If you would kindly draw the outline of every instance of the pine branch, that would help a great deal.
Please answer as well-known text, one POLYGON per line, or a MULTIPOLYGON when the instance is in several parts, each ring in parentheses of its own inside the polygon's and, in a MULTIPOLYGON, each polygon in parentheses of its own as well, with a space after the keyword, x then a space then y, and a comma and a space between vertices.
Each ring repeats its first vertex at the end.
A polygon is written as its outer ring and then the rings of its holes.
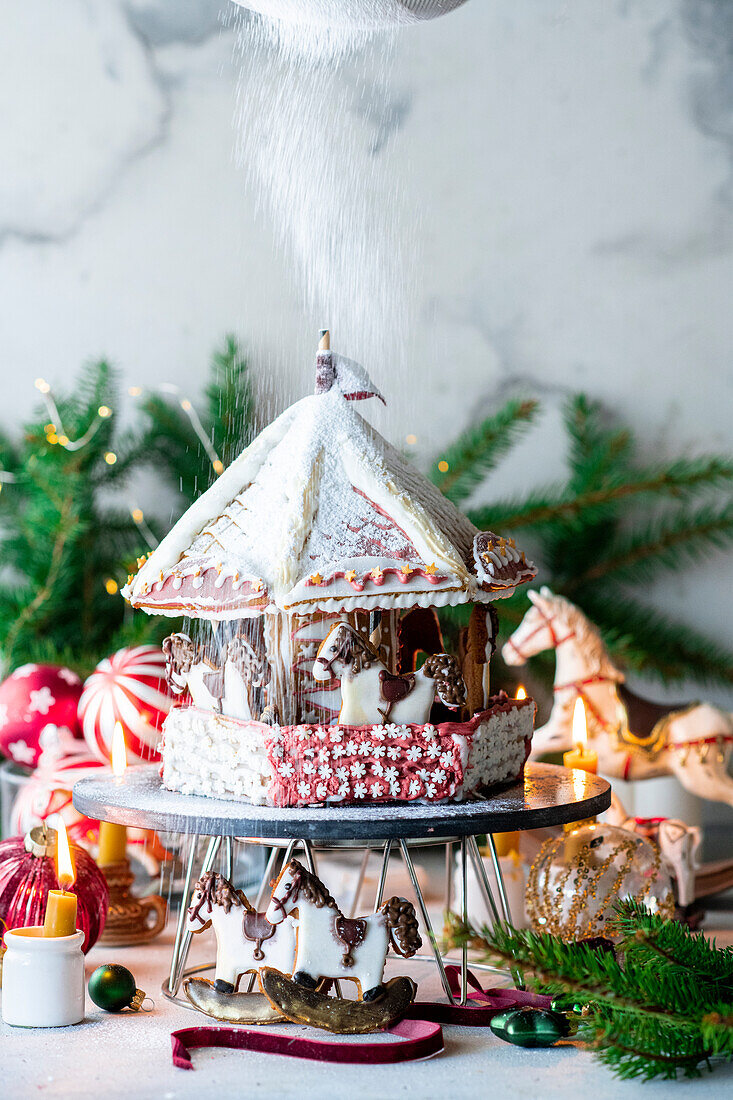
POLYGON ((583 394, 578 394, 566 403, 564 418, 570 442, 569 460, 572 471, 568 486, 574 493, 580 493, 603 486, 608 475, 628 467, 632 449, 631 436, 627 430, 611 430, 605 426, 602 406, 597 402, 592 402, 583 394))
POLYGON ((484 419, 481 423, 466 429, 441 457, 441 463, 447 463, 447 469, 442 473, 436 460, 431 470, 430 477, 439 489, 456 505, 464 501, 514 444, 520 433, 528 427, 534 419, 539 407, 537 401, 513 399, 509 401, 493 415, 484 419))
POLYGON ((733 653, 712 639, 644 604, 638 602, 609 584, 602 589, 597 586, 573 593, 573 599, 599 629, 614 659, 625 668, 656 677, 665 682, 693 677, 701 683, 718 686, 733 683, 733 653))
POLYGON ((524 527, 542 528, 559 522, 572 523, 597 521, 614 514, 618 503, 628 500, 648 496, 680 498, 702 491, 725 487, 733 481, 733 462, 713 456, 699 459, 681 459, 668 465, 618 473, 608 478, 605 487, 575 494, 566 490, 550 487, 514 500, 502 501, 469 512, 469 516, 479 529, 515 530, 524 527))

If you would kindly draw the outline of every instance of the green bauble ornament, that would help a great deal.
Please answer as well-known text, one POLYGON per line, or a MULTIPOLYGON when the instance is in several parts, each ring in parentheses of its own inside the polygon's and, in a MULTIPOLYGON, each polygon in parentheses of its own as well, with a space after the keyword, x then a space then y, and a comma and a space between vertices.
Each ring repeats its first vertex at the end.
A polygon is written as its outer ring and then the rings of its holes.
POLYGON ((569 1027, 565 1018, 557 1013, 528 1007, 507 1010, 494 1016, 490 1023, 491 1030, 499 1038, 514 1045, 525 1047, 548 1047, 569 1034, 569 1027))
POLYGON ((145 996, 144 991, 137 989, 135 978, 127 968, 119 964, 105 964, 98 967, 90 977, 88 985, 89 994, 93 1002, 107 1012, 118 1012, 125 1008, 129 1007, 135 1011, 139 1009, 145 996))
POLYGON ((550 1010, 555 1013, 582 1015, 586 1002, 579 1000, 574 994, 561 994, 552 999, 550 1010))

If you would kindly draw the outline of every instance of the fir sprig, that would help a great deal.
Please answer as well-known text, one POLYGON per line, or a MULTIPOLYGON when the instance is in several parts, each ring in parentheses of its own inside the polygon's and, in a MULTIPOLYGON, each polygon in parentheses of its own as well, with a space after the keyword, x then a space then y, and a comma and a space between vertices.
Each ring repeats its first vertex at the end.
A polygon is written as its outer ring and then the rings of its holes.
MULTIPOLYGON (((649 465, 638 463, 634 439, 628 428, 614 424, 600 404, 580 394, 566 402, 564 419, 568 441, 566 481, 468 510, 476 527, 519 536, 539 566, 539 582, 572 599, 599 628, 613 658, 620 666, 666 680, 693 679, 712 684, 729 684, 733 679, 733 654, 725 646, 652 608, 641 588, 662 574, 698 566, 713 552, 726 549, 733 540, 733 507, 730 503, 733 461, 725 456, 677 457, 668 462, 649 465)), ((481 423, 461 435, 451 448, 449 470, 441 476, 433 469, 435 483, 451 491, 450 476, 454 473, 460 499, 462 485, 473 491, 486 472, 475 440, 481 440, 484 427, 481 423)), ((503 636, 512 631, 528 607, 525 594, 498 604, 503 636)), ((465 623, 461 611, 441 610, 441 617, 449 636, 465 623)), ((484 429, 489 437, 495 425, 511 419, 516 405, 513 401, 487 421, 484 429)), ((533 660, 544 675, 552 668, 545 656, 533 660)))
MULTIPOLYGON (((680 1074, 698 1077, 701 1065, 711 1064, 711 1059, 733 1060, 733 950, 717 948, 714 942, 676 922, 663 919, 632 900, 618 903, 613 927, 620 940, 614 952, 600 951, 583 943, 566 943, 556 937, 501 925, 481 930, 480 938, 487 962, 511 964, 536 988, 554 994, 562 992, 585 1004, 578 1037, 586 1040, 598 1057, 622 1078, 675 1078, 680 1074)), ((477 932, 457 927, 458 933, 476 944, 477 932)))
POLYGON ((444 452, 432 471, 432 477, 439 489, 456 504, 463 502, 510 449, 522 433, 531 423, 539 407, 535 400, 510 400, 493 415, 466 429, 450 447, 444 452))

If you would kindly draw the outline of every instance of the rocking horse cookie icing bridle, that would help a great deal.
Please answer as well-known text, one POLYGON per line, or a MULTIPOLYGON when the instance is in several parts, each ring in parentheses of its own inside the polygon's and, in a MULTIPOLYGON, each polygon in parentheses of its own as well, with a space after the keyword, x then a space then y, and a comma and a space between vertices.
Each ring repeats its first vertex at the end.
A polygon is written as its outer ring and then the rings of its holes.
MULTIPOLYGON (((575 631, 571 630, 559 639, 553 625, 558 616, 546 614, 536 603, 534 609, 541 619, 540 623, 526 635, 522 642, 527 642, 545 628, 549 630, 551 642, 550 648, 555 650, 576 636, 575 631)), ((512 635, 506 641, 505 646, 513 650, 522 663, 526 662, 530 655, 522 650, 514 640, 512 635)))

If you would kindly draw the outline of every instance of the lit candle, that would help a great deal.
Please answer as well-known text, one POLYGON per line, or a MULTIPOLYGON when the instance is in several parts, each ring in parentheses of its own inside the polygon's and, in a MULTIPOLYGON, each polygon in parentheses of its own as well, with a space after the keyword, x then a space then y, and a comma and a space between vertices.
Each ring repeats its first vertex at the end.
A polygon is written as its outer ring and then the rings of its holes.
MULTIPOLYGON (((104 867, 123 862, 126 858, 127 835, 125 826, 114 822, 101 821, 99 832, 99 845, 97 862, 100 867, 104 867)), ((118 720, 115 725, 112 744, 112 770, 115 777, 121 779, 124 774, 127 764, 126 757, 126 750, 122 725, 118 720)))
POLYGON ((61 889, 49 891, 43 929, 43 937, 53 937, 72 936, 76 932, 77 898, 75 894, 65 888, 73 886, 75 873, 64 821, 59 818, 57 848, 57 876, 61 889))
POLYGON ((597 773, 598 765, 598 757, 596 751, 588 748, 587 721, 583 700, 579 697, 576 701, 573 715, 572 734, 575 748, 563 754, 563 762, 566 767, 579 769, 593 774, 597 773))

